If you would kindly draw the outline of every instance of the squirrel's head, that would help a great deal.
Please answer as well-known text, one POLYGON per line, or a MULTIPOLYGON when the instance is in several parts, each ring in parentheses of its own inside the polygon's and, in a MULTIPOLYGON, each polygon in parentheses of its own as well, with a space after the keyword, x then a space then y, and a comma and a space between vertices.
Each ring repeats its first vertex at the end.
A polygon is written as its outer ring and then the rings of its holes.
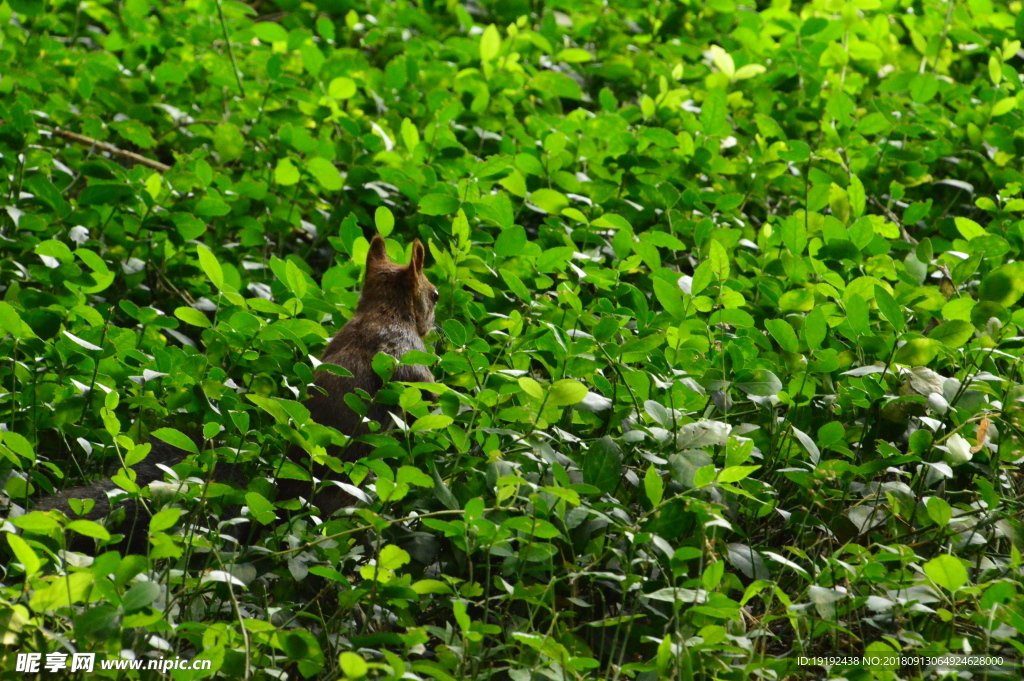
POLYGON ((418 239, 413 242, 411 262, 407 265, 394 264, 388 257, 384 239, 377 234, 371 241, 366 261, 365 281, 359 307, 382 305, 395 310, 401 315, 413 321, 420 336, 424 336, 433 328, 435 319, 435 307, 439 296, 437 288, 423 275, 425 248, 418 239))

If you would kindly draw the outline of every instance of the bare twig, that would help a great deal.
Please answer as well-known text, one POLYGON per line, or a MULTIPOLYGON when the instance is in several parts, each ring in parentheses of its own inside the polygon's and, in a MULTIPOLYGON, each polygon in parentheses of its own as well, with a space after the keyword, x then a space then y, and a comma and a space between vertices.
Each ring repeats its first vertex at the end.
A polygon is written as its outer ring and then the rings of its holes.
POLYGON ((230 61, 235 77, 241 97, 245 99, 246 95, 238 68, 227 28, 225 19, 222 7, 221 0, 217 0, 216 3, 219 19, 222 29, 230 61))
POLYGON ((50 131, 54 135, 76 143, 89 145, 106 152, 126 159, 134 163, 146 166, 160 172, 167 172, 171 167, 158 161, 117 147, 109 143, 101 141, 73 132, 53 127, 50 131))
POLYGON ((871 200, 889 219, 897 225, 901 233, 901 237, 904 241, 913 245, 917 245, 918 241, 909 233, 902 221, 894 212, 872 195, 871 200))

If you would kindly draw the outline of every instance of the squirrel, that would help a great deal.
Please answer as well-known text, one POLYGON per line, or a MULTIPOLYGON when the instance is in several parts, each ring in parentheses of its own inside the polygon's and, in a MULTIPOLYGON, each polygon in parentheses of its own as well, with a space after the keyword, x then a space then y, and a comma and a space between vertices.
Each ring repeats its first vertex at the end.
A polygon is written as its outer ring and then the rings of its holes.
MULTIPOLYGON (((304 402, 313 421, 355 438, 370 433, 369 424, 345 402, 344 395, 361 389, 372 397, 384 386, 383 381, 372 368, 372 360, 380 352, 398 359, 411 350, 426 351, 423 339, 434 327, 438 290, 423 274, 425 248, 419 240, 413 241, 411 262, 407 265, 392 263, 388 256, 384 239, 377 234, 372 240, 367 254, 363 289, 353 317, 335 334, 323 353, 322 363, 344 367, 351 377, 319 370, 313 379, 318 390, 304 402)), ((47 511, 57 509, 72 517, 69 499, 91 499, 96 502, 84 519, 99 520, 123 508, 126 516, 113 529, 126 538, 118 547, 133 553, 145 552, 149 512, 140 499, 129 499, 112 506, 107 493, 119 489, 112 480, 102 480, 92 484, 67 490, 38 500, 34 510, 47 511)), ((163 466, 172 466, 182 461, 189 452, 154 439, 147 459, 131 467, 140 487, 163 478, 163 466)), ((310 500, 326 517, 352 501, 352 497, 334 485, 326 485, 310 500)), ((309 481, 278 479, 279 499, 310 498, 315 486, 309 481)), ((433 376, 427 367, 418 365, 398 365, 392 377, 396 381, 433 382, 433 376)), ((334 446, 327 453, 355 461, 370 453, 371 446, 351 441, 342 453, 334 446)), ((384 430, 390 426, 389 406, 373 403, 366 418, 377 422, 384 430)), ((214 475, 217 480, 240 482, 237 467, 218 465, 214 475)), ((287 455, 298 464, 305 452, 293 444, 287 455)), ((331 472, 325 465, 316 464, 311 472, 318 477, 329 477, 331 472)))

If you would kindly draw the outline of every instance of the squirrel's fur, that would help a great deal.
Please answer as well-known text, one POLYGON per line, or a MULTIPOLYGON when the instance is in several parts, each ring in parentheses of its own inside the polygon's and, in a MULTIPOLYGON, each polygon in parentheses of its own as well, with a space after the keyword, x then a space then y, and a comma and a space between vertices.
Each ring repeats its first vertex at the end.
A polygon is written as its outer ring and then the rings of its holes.
MULTIPOLYGON (((423 273, 425 250, 420 240, 414 241, 409 266, 390 262, 383 237, 374 236, 367 255, 363 290, 354 315, 336 334, 325 349, 321 362, 346 368, 353 376, 345 377, 324 371, 316 372, 314 390, 305 404, 313 421, 355 438, 370 433, 369 425, 343 401, 346 394, 361 389, 373 397, 383 386, 383 382, 372 368, 373 357, 382 352, 398 359, 411 350, 426 351, 422 338, 433 328, 438 291, 423 273)), ((110 479, 71 489, 37 500, 35 510, 59 510, 74 518, 69 499, 92 499, 96 503, 85 518, 98 521, 113 510, 107 493, 119 489, 110 479)), ((125 508, 125 519, 112 530, 127 537, 122 547, 132 552, 145 551, 149 514, 144 504, 134 498, 116 504, 116 508, 125 508)), ((188 452, 153 439, 151 452, 144 461, 132 467, 138 486, 164 478, 160 465, 173 466, 188 456, 188 452)), ((327 485, 311 501, 327 517, 352 499, 335 485, 327 485)), ((431 371, 422 365, 400 365, 394 372, 393 381, 433 382, 431 371)), ((310 482, 278 479, 279 499, 309 497, 314 486, 310 482)), ((387 405, 373 404, 366 417, 387 428, 391 425, 387 405)), ((343 452, 345 460, 355 460, 370 453, 370 446, 352 442, 343 452)), ((215 477, 227 481, 238 475, 234 467, 218 464, 215 477)), ((319 477, 331 475, 326 466, 314 466, 313 474, 319 477)), ((293 446, 288 455, 297 461, 304 452, 293 446)))

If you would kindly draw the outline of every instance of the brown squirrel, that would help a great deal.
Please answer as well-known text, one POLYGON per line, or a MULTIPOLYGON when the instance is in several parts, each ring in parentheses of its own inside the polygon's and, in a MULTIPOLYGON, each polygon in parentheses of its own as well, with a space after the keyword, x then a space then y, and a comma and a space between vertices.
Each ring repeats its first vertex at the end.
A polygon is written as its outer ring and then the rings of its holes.
MULTIPOLYGON (((420 240, 413 241, 411 262, 404 266, 390 261, 384 239, 378 235, 371 240, 366 260, 364 286, 354 315, 336 334, 325 349, 321 362, 342 367, 352 374, 350 378, 323 371, 317 372, 314 380, 319 389, 305 403, 313 421, 355 438, 371 432, 369 426, 344 400, 345 394, 361 389, 372 397, 383 387, 383 382, 371 366, 377 353, 385 353, 399 360, 408 351, 427 350, 422 339, 434 326, 438 290, 423 274, 425 250, 420 240)), ((107 493, 119 488, 110 480, 103 480, 90 485, 74 488, 40 499, 34 509, 44 511, 57 509, 72 517, 69 499, 93 499, 96 505, 83 517, 95 521, 112 513, 107 493)), ((139 500, 129 499, 116 505, 125 510, 125 519, 112 529, 126 537, 121 547, 133 552, 143 552, 146 545, 149 511, 139 500)), ((154 439, 147 459, 132 467, 138 485, 143 486, 163 478, 162 466, 172 466, 182 461, 189 453, 154 439)), ((335 485, 327 485, 311 499, 325 517, 353 499, 335 485)), ((309 497, 314 488, 310 481, 278 480, 279 499, 309 497)), ((422 365, 400 365, 391 378, 396 381, 433 382, 431 371, 422 365)), ((391 425, 388 405, 372 404, 366 417, 386 429, 391 425)), ((370 447, 362 443, 352 443, 342 452, 345 460, 355 460, 370 453, 370 447)), ((239 477, 231 466, 218 466, 214 478, 226 481, 239 477)), ((315 465, 312 472, 319 477, 330 476, 327 466, 315 465)), ((288 455, 298 463, 304 452, 293 445, 288 455)))
MULTIPOLYGON (((423 274, 425 249, 419 240, 413 242, 411 263, 405 266, 392 263, 387 256, 384 240, 377 235, 371 242, 366 262, 366 273, 363 290, 354 315, 333 338, 325 350, 322 362, 345 367, 353 376, 345 377, 325 372, 318 372, 314 382, 324 391, 310 397, 305 403, 313 421, 356 438, 371 432, 368 426, 343 400, 345 394, 361 389, 373 397, 384 383, 371 366, 377 353, 385 353, 399 360, 406 352, 427 350, 422 339, 434 326, 438 290, 423 274)), ((318 493, 313 502, 327 517, 351 499, 333 484, 318 493)), ((391 380, 411 382, 434 382, 430 370, 419 364, 397 366, 391 380)), ((282 498, 309 496, 311 484, 293 480, 281 480, 279 486, 282 498)), ((386 429, 391 426, 388 405, 374 404, 366 416, 386 429)), ((346 460, 356 460, 370 453, 370 446, 353 442, 344 450, 346 460)), ((326 466, 315 466, 313 473, 322 478, 327 472, 326 466)), ((299 459, 298 448, 292 448, 291 458, 299 459)))

